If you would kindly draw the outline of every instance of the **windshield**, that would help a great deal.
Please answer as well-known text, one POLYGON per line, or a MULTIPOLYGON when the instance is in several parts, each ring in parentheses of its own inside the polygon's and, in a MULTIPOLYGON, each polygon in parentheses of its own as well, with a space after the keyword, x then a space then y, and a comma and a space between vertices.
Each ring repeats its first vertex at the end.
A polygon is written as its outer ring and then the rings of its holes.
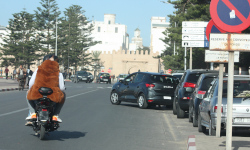
POLYGON ((175 81, 177 79, 175 77, 163 75, 151 75, 150 78, 153 82, 162 83, 173 83, 171 84, 176 83, 175 81))
POLYGON ((119 78, 125 78, 129 75, 119 75, 119 78))
MULTIPOLYGON (((233 96, 236 97, 241 98, 250 97, 250 81, 244 80, 236 80, 238 81, 234 81, 234 85, 233 90, 234 91, 233 96)), ((223 97, 227 97, 227 81, 223 81, 223 97)))

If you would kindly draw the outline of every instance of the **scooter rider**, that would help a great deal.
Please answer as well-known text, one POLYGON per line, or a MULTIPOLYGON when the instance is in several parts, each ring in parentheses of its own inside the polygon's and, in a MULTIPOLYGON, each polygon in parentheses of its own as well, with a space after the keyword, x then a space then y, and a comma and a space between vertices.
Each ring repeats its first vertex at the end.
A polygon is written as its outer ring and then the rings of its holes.
MULTIPOLYGON (((58 57, 53 55, 54 54, 49 54, 44 57, 43 62, 34 72, 30 80, 29 85, 29 89, 27 93, 27 99, 29 110, 29 116, 25 119, 27 120, 36 119, 35 106, 36 108, 36 100, 43 97, 39 92, 38 89, 41 87, 47 87, 52 89, 53 93, 47 97, 57 104, 56 105, 54 112, 53 121, 63 122, 62 121, 58 115, 65 101, 65 96, 66 98, 65 92, 64 79, 62 74, 59 70, 58 57)), ((25 124, 27 125, 30 123, 28 122, 25 124)))

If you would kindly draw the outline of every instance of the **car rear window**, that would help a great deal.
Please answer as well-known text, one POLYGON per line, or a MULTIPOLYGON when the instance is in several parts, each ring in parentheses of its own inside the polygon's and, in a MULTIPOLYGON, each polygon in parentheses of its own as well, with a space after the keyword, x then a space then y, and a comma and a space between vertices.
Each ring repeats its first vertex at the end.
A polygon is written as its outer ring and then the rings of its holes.
POLYGON ((77 74, 80 76, 85 75, 88 73, 86 72, 78 72, 77 74))
MULTIPOLYGON (((234 81, 233 93, 233 97, 237 97, 241 98, 250 97, 250 81, 246 80, 236 80, 238 81, 234 81)), ((223 81, 223 97, 227 97, 227 81, 223 81)))
POLYGON ((210 85, 210 83, 215 79, 211 77, 207 78, 204 78, 200 86, 200 90, 205 91, 207 91, 209 89, 210 85))
POLYGON ((163 75, 151 75, 150 78, 153 82, 160 83, 173 83, 171 84, 175 83, 176 78, 174 77, 163 75))
POLYGON ((189 74, 187 80, 187 82, 196 83, 197 82, 199 77, 202 73, 192 73, 194 74, 189 74))
POLYGON ((101 74, 101 76, 110 76, 110 74, 101 74))
POLYGON ((172 75, 178 78, 180 80, 182 76, 183 75, 172 75))

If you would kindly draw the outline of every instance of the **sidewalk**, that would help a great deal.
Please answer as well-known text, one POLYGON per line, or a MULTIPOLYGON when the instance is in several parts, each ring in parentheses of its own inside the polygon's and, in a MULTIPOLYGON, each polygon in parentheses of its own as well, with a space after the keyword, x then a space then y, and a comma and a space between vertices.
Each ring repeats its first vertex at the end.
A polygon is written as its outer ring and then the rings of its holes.
MULTIPOLYGON (((18 90, 18 83, 16 79, 14 80, 9 78, 7 81, 5 78, 0 78, 0 92, 4 91, 17 90, 18 90)), ((24 87, 27 88, 27 85, 24 87)))

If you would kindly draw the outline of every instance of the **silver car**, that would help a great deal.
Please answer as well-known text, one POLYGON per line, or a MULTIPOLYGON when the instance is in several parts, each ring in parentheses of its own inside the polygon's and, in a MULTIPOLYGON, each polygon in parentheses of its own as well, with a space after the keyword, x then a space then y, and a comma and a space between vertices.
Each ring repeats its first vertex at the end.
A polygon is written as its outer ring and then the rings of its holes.
POLYGON ((117 78, 117 82, 121 81, 119 80, 123 80, 129 75, 127 74, 119 74, 117 78))
MULTIPOLYGON (((250 126, 250 78, 240 77, 234 77, 233 109, 233 118, 232 127, 239 128, 247 127, 248 129, 250 126)), ((206 132, 206 128, 210 129, 209 130, 209 135, 215 136, 216 132, 217 116, 216 112, 217 110, 218 88, 218 78, 212 82, 210 87, 208 91, 205 95, 204 98, 199 106, 198 115, 198 131, 201 132, 206 132)), ((222 104, 222 108, 220 111, 222 112, 221 121, 221 128, 224 129, 226 128, 227 112, 227 78, 223 78, 223 87, 222 104)))

